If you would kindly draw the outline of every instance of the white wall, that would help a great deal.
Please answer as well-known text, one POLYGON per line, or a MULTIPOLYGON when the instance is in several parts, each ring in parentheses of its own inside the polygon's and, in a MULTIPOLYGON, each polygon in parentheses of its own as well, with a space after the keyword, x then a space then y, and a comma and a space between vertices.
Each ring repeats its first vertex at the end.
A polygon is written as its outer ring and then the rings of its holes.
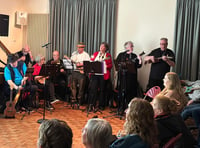
MULTIPOLYGON (((4 14, 9 15, 9 33, 8 37, 4 37, 0 36, 0 39, 5 45, 9 50, 9 51, 13 53, 17 51, 21 50, 21 49, 23 45, 23 38, 24 34, 22 31, 22 27, 16 27, 15 24, 15 12, 18 11, 30 13, 49 13, 49 7, 48 0, 0 0, 0 14, 4 14)), ((0 59, 6 62, 7 57, 4 51, 0 48, 0 59)), ((0 66, 3 66, 1 63, 0 66)), ((24 27, 25 29, 27 28, 25 27, 24 27)))
MULTIPOLYGON (((135 47, 134 48, 134 53, 138 54, 143 51, 146 53, 150 52, 153 49, 159 47, 159 39, 162 37, 167 37, 169 42, 168 47, 172 49, 173 45, 174 25, 176 0, 149 0, 151 1, 145 0, 119 0, 118 9, 117 33, 116 46, 117 55, 120 52, 124 50, 123 46, 125 42, 130 40, 134 42, 135 47)), ((138 78, 139 82, 144 89, 146 86, 148 80, 149 72, 150 65, 144 65, 139 71, 138 78)))

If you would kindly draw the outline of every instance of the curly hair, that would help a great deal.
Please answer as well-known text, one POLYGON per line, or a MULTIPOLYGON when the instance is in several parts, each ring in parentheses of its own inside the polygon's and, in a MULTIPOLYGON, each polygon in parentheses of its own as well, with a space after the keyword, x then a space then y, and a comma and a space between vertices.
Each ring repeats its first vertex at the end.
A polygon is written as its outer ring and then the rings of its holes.
POLYGON ((47 148, 71 148, 72 144, 72 140, 73 134, 71 129, 67 124, 65 121, 54 119, 50 119, 52 120, 47 120, 43 121, 41 125, 40 126, 39 130, 38 147, 47 148))
POLYGON ((129 104, 128 113, 127 111, 126 121, 124 125, 124 127, 126 134, 137 134, 147 143, 151 146, 155 143, 156 139, 156 135, 157 131, 155 124, 154 117, 154 113, 153 109, 151 105, 148 101, 138 98, 133 98, 129 104))

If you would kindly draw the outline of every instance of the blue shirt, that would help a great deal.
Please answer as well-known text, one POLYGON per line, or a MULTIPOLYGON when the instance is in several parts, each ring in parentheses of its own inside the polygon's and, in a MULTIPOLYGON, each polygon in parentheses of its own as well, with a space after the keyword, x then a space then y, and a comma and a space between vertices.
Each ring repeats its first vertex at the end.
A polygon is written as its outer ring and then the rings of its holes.
MULTIPOLYGON (((12 67, 13 71, 14 71, 15 75, 14 83, 18 86, 21 85, 21 82, 23 78, 18 69, 16 68, 18 67, 12 67)), ((5 81, 12 80, 11 75, 11 73, 8 67, 6 66, 4 70, 4 75, 5 81)), ((26 64, 24 62, 22 69, 22 70, 24 74, 25 75, 27 68, 26 64)))

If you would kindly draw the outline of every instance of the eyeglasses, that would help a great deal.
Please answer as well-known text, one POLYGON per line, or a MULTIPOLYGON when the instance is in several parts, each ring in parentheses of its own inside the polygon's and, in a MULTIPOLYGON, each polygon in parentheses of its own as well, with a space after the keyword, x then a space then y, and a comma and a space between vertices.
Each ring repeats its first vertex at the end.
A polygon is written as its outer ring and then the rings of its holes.
POLYGON ((160 43, 160 45, 167 45, 169 43, 160 43))

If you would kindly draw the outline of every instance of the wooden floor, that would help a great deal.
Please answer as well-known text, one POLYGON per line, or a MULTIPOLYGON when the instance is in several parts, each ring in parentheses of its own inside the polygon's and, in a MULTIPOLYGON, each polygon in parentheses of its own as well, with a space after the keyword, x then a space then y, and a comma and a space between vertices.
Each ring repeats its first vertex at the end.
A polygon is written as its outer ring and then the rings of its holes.
MULTIPOLYGON (((35 148, 37 147, 38 129, 40 124, 37 123, 38 120, 43 118, 43 115, 35 111, 30 113, 30 115, 26 114, 23 119, 23 117, 24 113, 18 113, 16 114, 16 118, 12 119, 5 119, 2 114, 0 114, 1 118, 0 119, 0 148, 35 148)), ((102 118, 109 115, 113 115, 109 112, 112 111, 108 108, 103 111, 102 114, 100 112, 94 113, 89 114, 87 118, 87 113, 80 110, 75 109, 71 109, 70 106, 67 106, 66 103, 59 101, 54 104, 55 109, 51 114, 48 110, 46 113, 45 119, 50 119, 55 118, 63 120, 67 122, 72 129, 73 133, 73 148, 83 148, 84 146, 82 145, 81 138, 81 131, 85 124, 86 124, 87 120, 97 115, 100 118, 102 118)), ((119 130, 123 129, 124 119, 120 120, 119 118, 113 117, 110 117, 106 118, 110 123, 113 129, 113 134, 117 134, 119 130)), ((81 106, 81 109, 85 108, 85 106, 81 106)), ((42 111, 42 108, 38 110, 42 111)))

